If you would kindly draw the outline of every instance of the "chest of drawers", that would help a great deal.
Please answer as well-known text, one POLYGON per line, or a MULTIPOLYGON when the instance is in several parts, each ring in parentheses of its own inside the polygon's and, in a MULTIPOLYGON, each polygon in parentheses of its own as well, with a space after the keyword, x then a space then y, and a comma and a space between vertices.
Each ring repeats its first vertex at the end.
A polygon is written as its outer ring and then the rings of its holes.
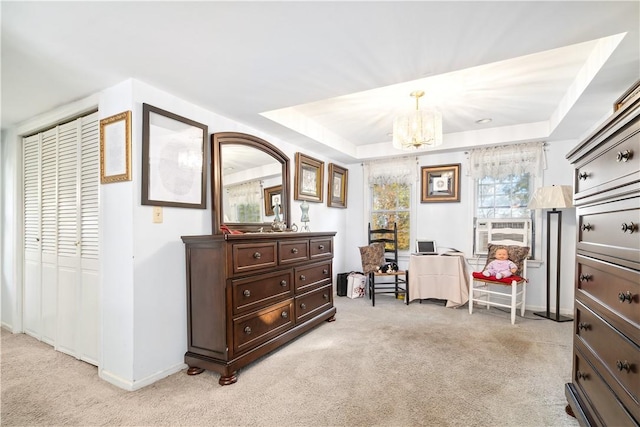
POLYGON ((572 382, 566 385, 565 393, 572 411, 582 425, 611 426, 632 426, 640 423, 640 145, 640 94, 636 93, 600 127, 588 138, 566 156, 574 167, 574 197, 577 215, 577 242, 572 382))
POLYGON ((186 249, 187 283, 188 345, 185 361, 189 366, 188 374, 195 375, 206 369, 222 374, 218 382, 223 385, 236 383, 238 370, 321 323, 333 320, 336 312, 333 302, 332 282, 333 240, 334 232, 318 233, 260 233, 235 235, 182 236, 186 249))

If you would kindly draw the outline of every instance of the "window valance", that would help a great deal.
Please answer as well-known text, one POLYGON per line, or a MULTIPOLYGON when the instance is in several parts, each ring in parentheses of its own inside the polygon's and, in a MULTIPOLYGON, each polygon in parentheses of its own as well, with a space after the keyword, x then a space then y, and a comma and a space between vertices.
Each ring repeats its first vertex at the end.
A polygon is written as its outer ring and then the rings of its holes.
POLYGON ((469 162, 470 175, 475 179, 481 179, 488 176, 496 178, 504 178, 510 175, 520 175, 525 173, 529 173, 533 176, 540 176, 546 167, 546 161, 543 142, 530 142, 532 143, 511 144, 511 145, 478 148, 470 151, 469 162))
POLYGON ((369 161, 364 164, 367 181, 370 185, 401 184, 405 184, 410 185, 415 179, 415 158, 405 157, 399 158, 379 160, 369 161))

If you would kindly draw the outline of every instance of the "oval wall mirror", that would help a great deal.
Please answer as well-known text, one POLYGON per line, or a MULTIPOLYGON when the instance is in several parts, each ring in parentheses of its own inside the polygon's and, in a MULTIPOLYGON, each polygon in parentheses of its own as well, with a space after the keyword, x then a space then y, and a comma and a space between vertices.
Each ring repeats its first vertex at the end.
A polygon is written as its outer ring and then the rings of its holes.
POLYGON ((271 225, 276 218, 283 222, 288 230, 290 215, 289 188, 289 159, 284 153, 268 142, 252 135, 232 132, 224 132, 211 135, 211 152, 213 153, 212 198, 214 202, 213 211, 213 235, 222 233, 220 227, 225 224, 229 229, 246 232, 271 231, 271 225))

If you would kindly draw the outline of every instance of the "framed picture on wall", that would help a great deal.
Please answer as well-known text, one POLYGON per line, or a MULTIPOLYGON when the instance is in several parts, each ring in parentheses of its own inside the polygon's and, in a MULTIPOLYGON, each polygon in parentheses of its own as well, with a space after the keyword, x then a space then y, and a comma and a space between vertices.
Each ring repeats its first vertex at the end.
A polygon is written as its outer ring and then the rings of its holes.
POLYGON ((347 208, 347 194, 348 170, 332 163, 329 163, 328 170, 328 196, 327 203, 328 207, 347 208))
POLYGON ((150 105, 143 103, 142 180, 142 205, 149 205, 206 209, 206 187, 205 144, 208 130, 208 126, 150 105))
POLYGON ((100 120, 100 175, 102 184, 126 181, 131 181, 131 111, 126 111, 100 120))
POLYGON ((442 202, 460 202, 460 170, 461 164, 450 164, 448 165, 430 166, 421 168, 421 203, 442 202))
POLYGON ((324 162, 318 160, 298 152, 295 155, 296 164, 294 184, 294 200, 306 200, 312 202, 323 202, 323 192, 324 162))

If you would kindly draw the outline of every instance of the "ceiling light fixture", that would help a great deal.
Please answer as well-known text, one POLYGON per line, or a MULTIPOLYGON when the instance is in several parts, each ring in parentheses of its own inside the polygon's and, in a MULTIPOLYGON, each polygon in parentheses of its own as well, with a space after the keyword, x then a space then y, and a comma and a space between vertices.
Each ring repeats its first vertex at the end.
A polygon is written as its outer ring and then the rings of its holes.
POLYGON ((406 150, 409 149, 417 149, 426 146, 432 147, 441 145, 443 140, 442 125, 442 116, 440 112, 436 110, 419 110, 419 98, 424 95, 424 91, 414 91, 409 95, 416 98, 416 107, 415 111, 396 117, 394 121, 393 130, 393 144, 394 148, 406 150))

